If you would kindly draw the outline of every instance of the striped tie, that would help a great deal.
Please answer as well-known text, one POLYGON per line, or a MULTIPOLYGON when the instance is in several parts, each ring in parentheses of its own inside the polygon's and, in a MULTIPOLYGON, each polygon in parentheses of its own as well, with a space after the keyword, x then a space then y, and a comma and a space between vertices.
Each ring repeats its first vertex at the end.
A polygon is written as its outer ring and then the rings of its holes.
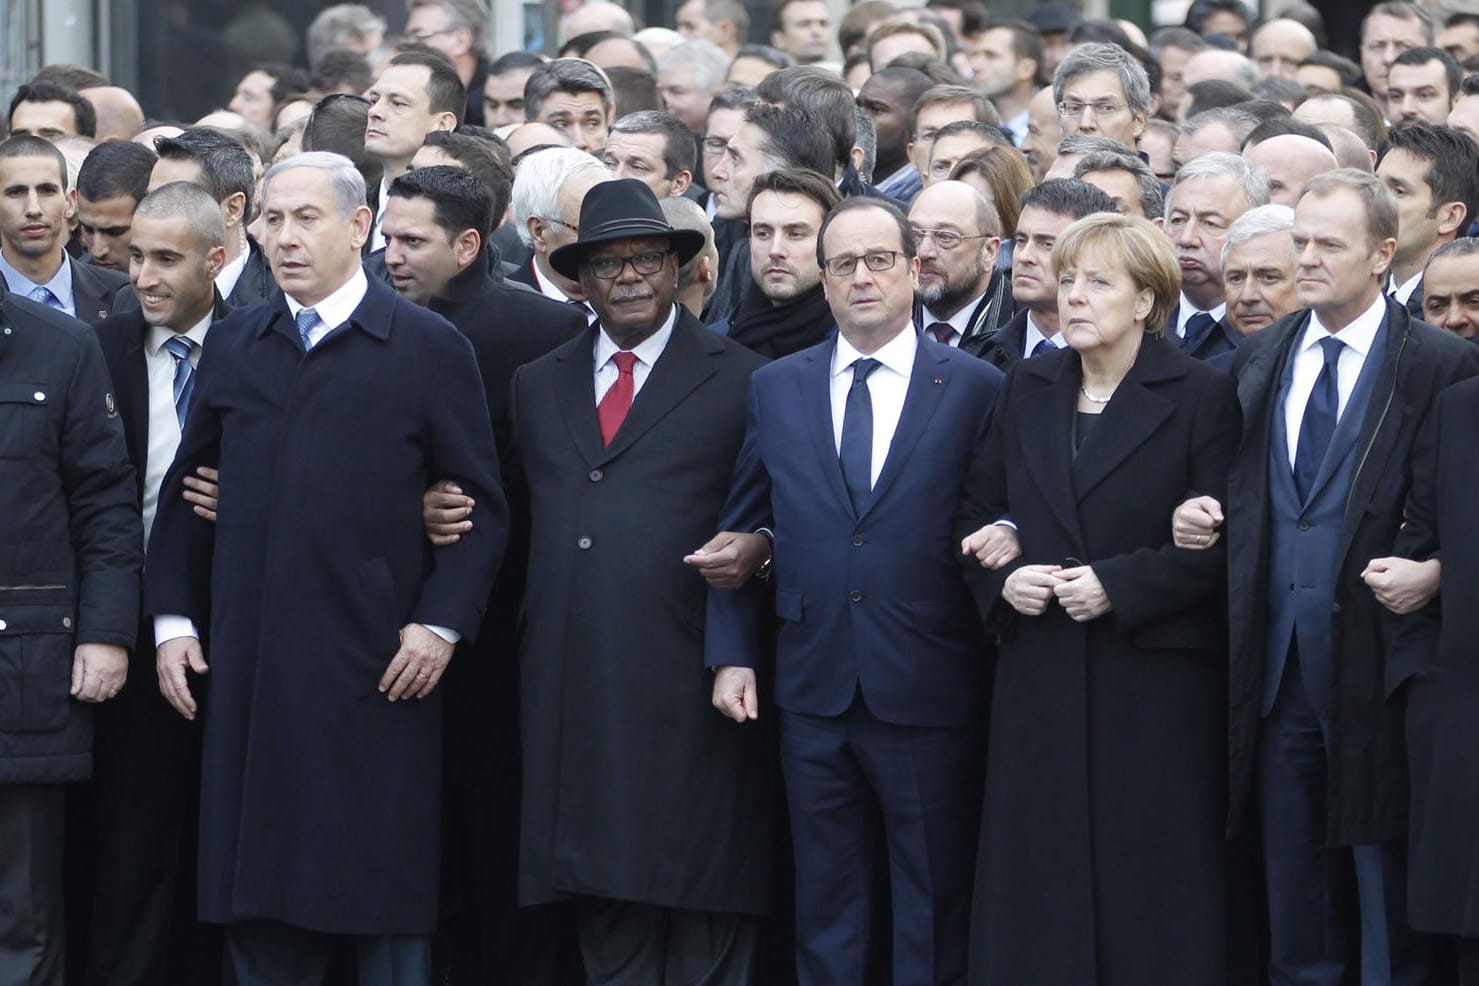
POLYGON ((189 358, 196 346, 195 342, 184 336, 176 335, 164 341, 163 347, 175 361, 175 373, 173 381, 173 393, 178 422, 182 431, 185 425, 190 400, 193 393, 194 381, 194 371, 189 358))

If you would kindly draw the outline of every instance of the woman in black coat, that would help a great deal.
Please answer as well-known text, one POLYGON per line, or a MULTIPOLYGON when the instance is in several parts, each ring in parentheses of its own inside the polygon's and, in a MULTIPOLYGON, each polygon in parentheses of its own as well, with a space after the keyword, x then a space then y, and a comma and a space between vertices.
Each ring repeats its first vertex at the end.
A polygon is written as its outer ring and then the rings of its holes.
MULTIPOLYGON (((1479 524, 1475 520, 1474 491, 1479 482, 1479 459, 1472 453, 1479 441, 1479 379, 1472 378, 1452 386, 1437 399, 1433 419, 1420 433, 1414 452, 1412 489, 1395 549, 1397 556, 1441 566, 1439 600, 1410 616, 1393 619, 1395 630, 1388 654, 1387 687, 1405 712, 1411 787, 1408 874, 1408 920, 1415 930, 1457 938, 1463 986, 1479 986, 1479 714, 1479 612, 1472 603, 1479 588, 1479 524)), ((1408 608, 1382 599, 1394 612, 1408 608)))
POLYGON ((1143 220, 1096 213, 1065 230, 1054 252, 1066 349, 1021 363, 1009 373, 987 438, 976 454, 958 517, 966 572, 983 617, 1002 630, 991 717, 987 781, 973 913, 971 983, 987 986, 1200 986, 1225 982, 1224 871, 1226 653, 1223 548, 1187 551, 1172 545, 1171 515, 1189 491, 1221 496, 1240 429, 1233 380, 1191 359, 1159 335, 1179 294, 1179 269, 1164 234, 1143 220), (982 527, 1006 517, 1017 527, 1022 555, 995 571, 984 570, 973 553, 986 542, 982 527))

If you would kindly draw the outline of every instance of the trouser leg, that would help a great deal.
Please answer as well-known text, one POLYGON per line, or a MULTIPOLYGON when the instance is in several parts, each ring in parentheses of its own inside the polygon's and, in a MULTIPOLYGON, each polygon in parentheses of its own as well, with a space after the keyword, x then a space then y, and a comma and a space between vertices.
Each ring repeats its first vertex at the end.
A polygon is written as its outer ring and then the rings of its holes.
POLYGON ((65 787, 60 784, 38 785, 0 785, 0 986, 60 986, 63 980, 64 956, 63 856, 65 820, 65 787))

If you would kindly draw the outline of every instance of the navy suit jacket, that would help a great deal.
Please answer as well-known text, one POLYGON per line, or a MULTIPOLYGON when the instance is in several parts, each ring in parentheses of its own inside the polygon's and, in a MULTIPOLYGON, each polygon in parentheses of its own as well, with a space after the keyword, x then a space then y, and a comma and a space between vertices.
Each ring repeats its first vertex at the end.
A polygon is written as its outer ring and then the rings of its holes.
MULTIPOLYGON (((835 341, 830 340, 759 369, 750 382, 745 439, 720 529, 750 531, 766 526, 774 532, 774 611, 782 622, 776 656, 775 699, 783 710, 832 717, 847 711, 860 687, 870 711, 882 720, 901 725, 948 726, 964 724, 980 713, 984 636, 956 560, 953 517, 973 449, 986 430, 1003 375, 991 364, 921 337, 902 414, 869 504, 856 513, 844 485, 832 425, 830 374, 835 341)), ((705 661, 710 667, 758 665, 765 628, 766 586, 753 581, 741 590, 709 590, 705 661)))

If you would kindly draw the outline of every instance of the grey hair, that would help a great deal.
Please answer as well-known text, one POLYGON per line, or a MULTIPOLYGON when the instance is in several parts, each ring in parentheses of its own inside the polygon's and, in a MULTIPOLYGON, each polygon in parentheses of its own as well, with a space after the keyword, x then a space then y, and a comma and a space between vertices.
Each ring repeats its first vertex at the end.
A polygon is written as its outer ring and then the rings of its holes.
POLYGON ((666 52, 658 64, 659 71, 691 65, 695 87, 712 94, 722 87, 728 70, 729 58, 717 45, 705 40, 691 40, 676 45, 666 52))
POLYGON ((1429 258, 1425 270, 1434 262, 1440 259, 1451 258, 1458 258, 1479 255, 1479 238, 1469 237, 1460 237, 1445 244, 1437 249, 1429 258))
POLYGON ((1218 52, 1218 57, 1223 61, 1230 63, 1230 70, 1219 77, 1250 90, 1258 83, 1261 77, 1261 73, 1256 64, 1251 58, 1238 52, 1226 51, 1219 49, 1211 49, 1218 52), (1232 56, 1231 58, 1222 58, 1223 55, 1232 56))
POLYGON ((1077 133, 1064 138, 1058 146, 1057 155, 1123 154, 1133 153, 1131 149, 1119 141, 1097 134, 1077 133))
POLYGON ((1119 45, 1111 43, 1092 42, 1075 47, 1059 65, 1053 78, 1053 94, 1055 103, 1062 102, 1064 89, 1069 81, 1080 75, 1101 71, 1109 71, 1117 75, 1127 104, 1132 114, 1147 115, 1150 101, 1150 87, 1147 74, 1139 62, 1119 45))
POLYGON ((1164 200, 1159 181, 1146 163, 1135 154, 1126 152, 1105 151, 1085 155, 1075 167, 1074 177, 1082 179, 1087 173, 1105 171, 1123 171, 1129 173, 1135 180, 1142 213, 1148 219, 1163 215, 1164 200))
POLYGON ((856 123, 855 145, 862 151, 862 165, 858 168, 860 179, 866 184, 871 184, 873 168, 876 164, 877 144, 875 127, 870 117, 860 108, 855 107, 856 123))
POLYGON ((207 251, 225 245, 226 229, 219 204, 203 187, 192 182, 178 181, 166 184, 147 194, 139 203, 133 218, 184 219, 196 245, 207 251))
POLYGON ((696 274, 699 263, 707 255, 711 260, 711 268, 717 268, 717 252, 712 225, 705 211, 692 200, 681 196, 661 198, 659 202, 668 223, 676 229, 686 229, 701 232, 704 236, 704 246, 685 264, 678 269, 678 290, 682 291, 691 285, 696 274))
POLYGON ((555 92, 575 93, 590 92, 599 94, 608 115, 613 111, 614 95, 610 80, 601 69, 585 59, 568 57, 554 59, 535 69, 526 82, 524 94, 526 121, 538 121, 543 102, 555 92))
POLYGON ((314 18, 307 31, 307 48, 310 67, 317 67, 325 54, 337 48, 343 48, 347 40, 385 32, 386 21, 363 4, 345 3, 325 8, 314 18))
MULTIPOLYGON (((1266 177, 1254 169, 1239 155, 1223 152, 1213 152, 1199 156, 1181 167, 1176 174, 1173 189, 1188 180, 1200 178, 1230 176, 1237 178, 1246 196, 1249 210, 1268 204, 1269 198, 1269 183, 1266 177)), ((1167 218, 1169 218, 1170 200, 1168 195, 1166 204, 1167 218)))
POLYGON ((1260 119, 1249 112, 1232 107, 1219 107, 1200 112, 1188 119, 1181 127, 1181 135, 1193 135, 1212 125, 1220 124, 1228 128, 1235 136, 1240 146, 1260 123, 1260 119))
POLYGON ((479 0, 407 0, 406 5, 408 13, 425 6, 440 6, 447 10, 449 29, 468 28, 473 35, 474 46, 481 46, 484 42, 489 16, 487 6, 479 0))
POLYGON ((517 232, 525 246, 533 246, 533 239, 527 227, 527 220, 532 217, 550 218, 557 211, 559 192, 564 183, 571 177, 589 171, 608 179, 612 177, 611 171, 589 154, 574 148, 551 148, 521 160, 512 188, 511 205, 517 232))
POLYGON ((1272 233, 1292 232, 1295 216, 1293 208, 1279 204, 1267 204, 1248 210, 1231 224, 1218 263, 1225 264, 1230 249, 1256 237, 1272 233))
POLYGON ((349 219, 358 208, 366 206, 366 187, 363 177, 350 159, 340 154, 324 151, 302 152, 270 166, 263 177, 262 184, 263 210, 266 211, 270 184, 279 173, 296 168, 307 167, 328 172, 338 214, 343 219, 349 219))

